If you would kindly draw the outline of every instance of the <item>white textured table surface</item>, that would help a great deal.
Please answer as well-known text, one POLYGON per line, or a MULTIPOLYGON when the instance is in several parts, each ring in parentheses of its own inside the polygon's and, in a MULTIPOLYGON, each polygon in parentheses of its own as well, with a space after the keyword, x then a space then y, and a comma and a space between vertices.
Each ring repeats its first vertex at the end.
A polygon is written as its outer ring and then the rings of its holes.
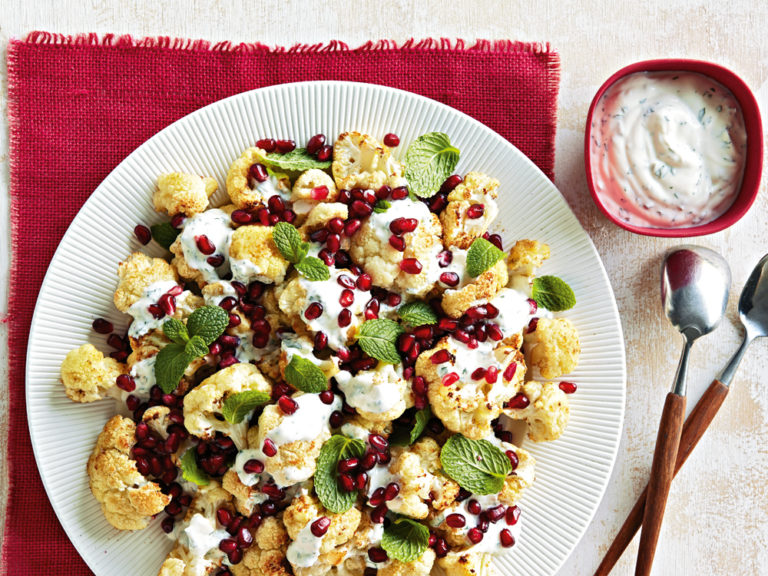
MULTIPOLYGON (((562 75, 557 143, 556 182, 599 250, 613 285, 625 333, 628 365, 628 404, 620 451, 608 490, 590 528, 559 575, 571 576, 591 574, 646 480, 663 399, 672 380, 681 341, 661 315, 658 291, 658 268, 662 252, 682 241, 645 238, 618 229, 598 213, 587 192, 583 164, 583 130, 588 104, 601 82, 617 69, 633 61, 657 57, 689 57, 716 61, 734 70, 752 87, 764 112, 768 115, 768 3, 743 0, 725 3, 673 0, 646 5, 605 0, 565 2, 390 0, 376 3, 327 0, 321 2, 275 1, 263 2, 104 0, 77 3, 48 0, 6 0, 0 4, 0 29, 3 125, 0 135, 0 312, 6 312, 8 265, 8 169, 5 56, 7 40, 37 29, 66 33, 89 32, 174 36, 288 45, 298 42, 316 43, 336 38, 355 46, 370 39, 387 38, 400 41, 412 37, 485 38, 548 41, 562 54, 562 75)), ((660 575, 768 574, 768 378, 762 371, 768 364, 768 341, 757 341, 749 351, 722 411, 673 485, 653 573, 660 575)), ((724 232, 695 241, 721 252, 731 263, 734 281, 727 322, 714 334, 697 343, 691 356, 689 407, 693 405, 738 343, 735 306, 742 285, 757 260, 768 250, 768 198, 763 187, 756 203, 743 221, 724 232)), ((0 427, 7 428, 7 324, 0 324, 0 427)), ((616 568, 614 574, 633 574, 636 541, 616 568)), ((7 468, 2 454, 0 483, 2 502, 7 488, 7 468)))

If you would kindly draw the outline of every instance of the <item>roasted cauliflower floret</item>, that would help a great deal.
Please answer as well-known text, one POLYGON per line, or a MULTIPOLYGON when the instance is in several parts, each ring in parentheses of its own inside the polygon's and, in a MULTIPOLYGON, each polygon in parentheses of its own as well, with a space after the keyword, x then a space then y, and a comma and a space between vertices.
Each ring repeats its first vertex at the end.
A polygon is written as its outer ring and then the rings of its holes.
POLYGON ((325 227, 333 218, 339 218, 342 220, 347 220, 349 214, 347 205, 337 202, 331 203, 320 203, 315 205, 309 212, 305 221, 299 229, 304 239, 307 240, 310 233, 325 227))
POLYGON ((417 297, 427 294, 435 285, 435 275, 431 270, 437 268, 436 253, 442 250, 442 231, 438 217, 431 213, 424 203, 407 199, 392 202, 392 206, 384 212, 374 213, 366 220, 352 238, 350 254, 355 263, 363 268, 370 274, 375 285, 388 289, 395 288, 417 297), (402 253, 390 245, 389 240, 392 233, 390 226, 392 222, 402 218, 413 218, 419 222, 415 231, 402 234, 406 249, 402 253), (402 269, 401 264, 404 259, 417 259, 421 267, 421 271, 415 274, 402 269))
POLYGON ((495 200, 498 194, 497 189, 500 183, 496 180, 478 172, 470 172, 464 178, 463 182, 448 194, 448 204, 441 213, 440 218, 444 232, 445 246, 455 246, 462 249, 468 249, 474 240, 480 237, 487 231, 490 224, 498 214, 498 208, 495 200))
POLYGON ((222 479, 222 487, 234 497, 236 510, 244 516, 249 516, 253 513, 255 505, 263 499, 263 495, 256 485, 250 486, 243 483, 234 469, 230 468, 225 474, 222 479))
POLYGON ((264 166, 264 172, 269 177, 261 182, 252 176, 251 169, 252 165, 261 163, 266 153, 260 149, 252 147, 245 150, 242 154, 231 166, 228 172, 226 184, 228 194, 232 202, 237 208, 252 211, 266 202, 270 196, 277 194, 286 200, 290 197, 291 191, 290 179, 284 174, 274 173, 264 166))
POLYGON ((202 439, 212 438, 217 431, 229 436, 240 450, 245 449, 248 423, 249 418, 244 418, 242 422, 234 424, 215 416, 221 414, 225 400, 232 395, 246 391, 258 391, 264 393, 269 399, 272 387, 253 364, 238 363, 217 372, 207 378, 184 397, 184 425, 190 433, 202 439))
POLYGON ((578 334, 575 327, 569 320, 562 318, 539 318, 534 332, 527 332, 524 337, 524 347, 528 364, 537 367, 542 377, 548 379, 553 379, 572 372, 576 368, 581 350, 578 334))
POLYGON ((145 291, 152 285, 158 283, 168 283, 170 288, 170 283, 178 283, 178 275, 171 265, 161 258, 150 258, 142 253, 136 252, 118 266, 119 283, 114 295, 114 304, 121 312, 128 312, 129 308, 144 296, 145 291))
POLYGON ((528 426, 528 437, 532 440, 538 442, 555 440, 561 436, 568 423, 570 410, 568 397, 559 387, 558 382, 547 382, 529 381, 524 384, 521 392, 528 398, 529 404, 523 409, 508 408, 504 411, 511 419, 525 419, 528 426))
POLYGON ((171 502, 171 497, 162 493, 158 484, 150 481, 138 472, 135 461, 130 459, 130 452, 135 443, 135 425, 132 420, 116 415, 107 422, 98 437, 96 444, 87 464, 87 469, 91 491, 99 503, 107 521, 116 528, 122 530, 138 530, 146 528, 152 516, 161 512, 171 502))
POLYGON ((61 380, 65 388, 66 395, 73 401, 82 403, 91 402, 102 399, 115 385, 118 376, 127 372, 127 367, 110 357, 106 357, 91 344, 84 344, 78 348, 70 351, 66 356, 60 367, 61 380))
POLYGON ((181 214, 188 216, 203 212, 208 205, 210 196, 216 191, 218 185, 213 178, 200 176, 192 174, 179 172, 171 172, 159 176, 157 180, 157 187, 153 196, 153 201, 155 209, 160 212, 166 212, 170 216, 181 214))
POLYGON ((427 393, 433 412, 451 432, 459 432, 472 439, 481 439, 491 433, 491 421, 501 414, 503 404, 513 396, 520 387, 525 371, 524 358, 517 348, 502 343, 494 349, 490 342, 481 343, 482 350, 489 360, 486 366, 476 366, 476 351, 452 338, 444 337, 433 349, 422 352, 416 363, 416 374, 424 377, 428 385, 427 393), (477 368, 496 368, 496 377, 488 379, 485 374, 477 379, 471 377, 477 368), (446 350, 449 354, 447 361, 434 364, 431 357, 441 350, 446 350))
POLYGON ((360 416, 372 422, 391 422, 400 416, 413 402, 409 384, 402 376, 402 366, 395 367, 391 364, 379 362, 375 369, 358 372, 354 375, 347 371, 338 372, 335 376, 339 388, 345 395, 347 403, 355 408, 360 416))
POLYGON ((471 282, 459 289, 449 289, 444 292, 442 300, 442 307, 446 314, 453 318, 459 318, 471 307, 477 305, 479 300, 490 300, 503 288, 508 284, 507 268, 503 259, 475 278, 471 282))
POLYGON ((400 492, 396 498, 386 503, 387 507, 391 511, 418 519, 425 519, 429 513, 429 508, 428 504, 435 477, 426 469, 420 455, 411 448, 392 448, 392 461, 389 467, 389 472, 399 478, 400 492))
POLYGON ((506 443, 502 443, 502 449, 506 451, 511 449, 517 456, 518 462, 512 473, 506 477, 503 487, 498 496, 499 501, 506 505, 514 505, 520 498, 524 490, 532 485, 535 479, 535 460, 531 454, 525 450, 506 443))
POLYGON ((258 225, 240 226, 232 235, 229 252, 233 278, 247 284, 255 280, 266 283, 282 283, 290 263, 283 258, 273 239, 274 228, 258 225))
POLYGON ((241 562, 230 567, 233 576, 291 576, 290 566, 285 556, 287 546, 290 541, 286 530, 281 519, 277 517, 269 517, 264 519, 255 534, 254 545, 247 549, 241 562))
POLYGON ((518 274, 528 276, 533 275, 536 271, 550 255, 549 245, 533 240, 522 239, 517 241, 510 251, 507 260, 508 271, 510 275, 518 274))
POLYGON ((426 437, 415 443, 411 448, 412 452, 416 454, 420 459, 422 467, 435 477, 434 478, 430 491, 429 499, 433 508, 438 511, 446 509, 454 504, 460 488, 456 482, 442 474, 442 466, 440 460, 440 446, 436 441, 431 438, 426 437))
POLYGON ((301 174, 294 183, 291 196, 292 208, 295 213, 300 216, 306 215, 309 212, 319 203, 335 203, 338 197, 338 192, 334 180, 324 171, 317 169, 310 169, 301 174))
POLYGON ((401 166, 391 155, 389 148, 379 142, 370 135, 353 132, 345 132, 340 135, 334 144, 332 171, 337 188, 342 189, 362 188, 367 189, 377 189, 384 185, 392 187, 403 186, 407 184, 402 175, 403 171, 401 166))
POLYGON ((404 563, 397 560, 393 560, 380 567, 377 572, 377 576, 429 576, 436 557, 435 553, 431 548, 427 548, 420 558, 408 563, 404 563))
POLYGON ((467 551, 468 552, 450 552, 444 557, 437 560, 437 564, 442 570, 446 576, 489 576, 493 574, 490 554, 467 551))

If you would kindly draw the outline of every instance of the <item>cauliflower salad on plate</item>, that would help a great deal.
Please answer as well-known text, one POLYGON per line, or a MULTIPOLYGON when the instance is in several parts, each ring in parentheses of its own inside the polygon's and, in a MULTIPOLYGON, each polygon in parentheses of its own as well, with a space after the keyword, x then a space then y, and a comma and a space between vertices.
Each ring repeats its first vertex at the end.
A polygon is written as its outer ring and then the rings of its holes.
POLYGON ((118 266, 114 305, 133 319, 124 337, 105 319, 92 322, 114 350, 107 355, 89 343, 71 351, 60 366, 66 396, 77 403, 115 398, 119 411, 100 432, 87 466, 91 490, 109 523, 119 530, 144 530, 155 517, 175 543, 159 570, 159 576, 337 575, 341 576, 474 575, 491 573, 491 556, 515 548, 524 521, 519 500, 535 479, 535 459, 519 444, 557 440, 567 427, 573 383, 559 379, 575 369, 581 351, 576 327, 561 314, 575 305, 575 295, 563 278, 536 274, 551 252, 540 239, 519 239, 506 247, 493 229, 504 184, 481 172, 454 175, 460 152, 445 133, 422 134, 396 159, 399 137, 346 132, 330 143, 319 133, 298 149, 292 140, 261 139, 231 164, 226 181, 227 203, 214 208, 209 201, 219 185, 209 176, 177 172, 159 175, 153 197, 154 208, 168 219, 151 227, 136 225, 135 234, 144 245, 154 240, 169 251, 166 259, 133 252, 118 266))

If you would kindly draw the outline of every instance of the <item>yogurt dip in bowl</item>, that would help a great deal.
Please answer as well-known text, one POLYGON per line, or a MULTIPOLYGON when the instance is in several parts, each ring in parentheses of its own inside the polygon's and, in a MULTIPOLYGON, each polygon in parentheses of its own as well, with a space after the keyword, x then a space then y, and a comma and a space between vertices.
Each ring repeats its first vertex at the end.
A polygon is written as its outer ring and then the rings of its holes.
POLYGON ((689 60, 656 60, 634 64, 619 71, 605 82, 594 98, 589 111, 585 137, 585 160, 588 185, 595 202, 611 221, 633 232, 646 235, 674 237, 710 234, 732 225, 746 213, 757 195, 762 164, 762 132, 759 109, 748 87, 729 70, 709 63, 689 60))

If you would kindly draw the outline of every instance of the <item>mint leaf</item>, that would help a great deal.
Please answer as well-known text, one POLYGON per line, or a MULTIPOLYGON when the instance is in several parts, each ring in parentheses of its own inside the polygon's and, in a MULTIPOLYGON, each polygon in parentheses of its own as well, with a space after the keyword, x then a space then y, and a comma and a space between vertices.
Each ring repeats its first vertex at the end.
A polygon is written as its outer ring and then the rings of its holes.
POLYGON ((407 323, 414 327, 429 324, 436 324, 438 320, 437 316, 430 306, 426 303, 422 301, 416 301, 400 306, 397 311, 399 316, 407 323))
POLYGON ((322 447, 317 459, 314 480, 314 487, 318 497, 325 508, 334 513, 341 514, 353 507, 357 500, 358 491, 348 492, 340 487, 338 481, 338 461, 351 457, 362 458, 365 452, 365 443, 359 439, 354 439, 341 435, 333 435, 322 447))
POLYGON ((224 401, 221 412, 227 422, 234 424, 240 423, 254 409, 270 401, 270 394, 256 390, 247 390, 239 393, 229 395, 224 401))
POLYGON ((374 206, 373 211, 377 213, 383 213, 387 211, 391 206, 391 202, 384 200, 378 200, 374 206))
POLYGON ((181 343, 171 343, 162 348, 157 355, 154 369, 155 379, 158 386, 162 389, 164 393, 169 394, 175 390, 189 364, 194 358, 185 352, 185 344, 181 343))
POLYGON ((402 446, 410 445, 416 442, 422 435, 432 415, 431 408, 428 406, 423 409, 415 411, 413 414, 414 421, 410 429, 402 425, 398 426, 395 422, 395 428, 389 439, 390 444, 402 446))
POLYGON ((320 368, 310 361, 300 356, 295 354, 285 369, 284 377, 288 383, 298 390, 309 393, 319 393, 328 389, 328 380, 320 368))
POLYGON ((385 527, 382 537, 381 546, 390 557, 405 563, 412 562, 421 557, 428 547, 429 539, 429 530, 426 526, 415 520, 404 517, 397 517, 389 526, 385 527))
POLYGON ((286 222, 280 222, 274 226, 273 234, 273 238, 278 249, 283 257, 292 264, 296 264, 306 257, 308 251, 309 245, 302 241, 301 237, 297 229, 293 225, 286 222))
POLYGON ((471 440, 460 434, 455 434, 449 438, 442 448, 440 455, 440 459, 443 471, 463 488, 475 494, 484 495, 498 493, 502 488, 506 477, 512 470, 510 462, 504 452, 486 440, 471 440))
POLYGON ((186 327, 190 337, 200 336, 206 345, 213 343, 224 331, 229 323, 229 313, 221 307, 208 305, 197 309, 190 315, 187 321, 186 327))
POLYGON ((409 191, 422 198, 429 198, 438 192, 443 182, 451 175, 459 160, 460 152, 457 148, 451 146, 450 139, 446 134, 438 132, 432 132, 423 135, 416 139, 409 147, 404 157, 405 169, 404 174, 408 182, 409 191))
POLYGON ((311 256, 307 256, 295 265, 296 269, 306 278, 311 281, 322 281, 330 279, 330 273, 328 268, 323 261, 316 257, 311 256))
POLYGON ((191 358, 196 358, 204 356, 209 353, 209 349, 202 337, 199 335, 195 335, 186 342, 184 352, 191 358))
POLYGON ((358 334, 358 343, 366 354, 381 361, 393 364, 397 364, 401 362, 396 346, 397 339, 404 331, 400 325, 393 321, 385 319, 372 319, 364 322, 361 327, 358 334))
POLYGON ((576 303, 575 295, 571 287, 564 281, 558 277, 549 275, 538 277, 534 279, 532 287, 532 298, 536 301, 538 305, 551 311, 563 311, 572 308, 576 303))
POLYGON ((296 148, 290 152, 284 154, 276 153, 269 153, 261 160, 264 164, 270 167, 295 172, 302 172, 311 169, 327 170, 331 165, 332 161, 319 161, 312 155, 307 152, 305 148, 296 148))
POLYGON ((467 271, 470 276, 476 277, 489 269, 504 257, 504 252, 487 240, 483 238, 478 238, 474 240, 467 253, 466 259, 467 271))
POLYGON ((167 250, 170 250, 170 247, 179 235, 181 231, 176 229, 168 222, 158 223, 150 227, 153 239, 159 244, 167 250))
POLYGON ((184 480, 194 483, 199 486, 207 486, 210 482, 210 478, 207 473, 199 468, 196 459, 194 449, 188 449, 181 458, 181 469, 184 480))
POLYGON ((175 318, 168 318, 163 325, 163 332, 170 340, 176 343, 185 343, 189 338, 186 326, 179 320, 175 318))

